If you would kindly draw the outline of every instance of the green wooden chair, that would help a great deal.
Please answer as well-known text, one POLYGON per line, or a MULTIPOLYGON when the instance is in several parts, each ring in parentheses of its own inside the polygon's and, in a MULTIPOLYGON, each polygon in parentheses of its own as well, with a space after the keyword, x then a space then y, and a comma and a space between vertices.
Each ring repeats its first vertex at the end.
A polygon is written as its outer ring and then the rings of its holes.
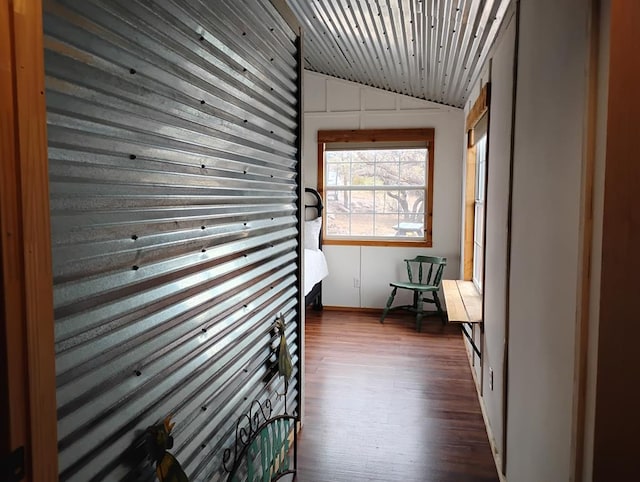
POLYGON ((401 309, 410 311, 416 313, 416 330, 421 332, 422 320, 426 313, 423 309, 423 303, 430 303, 436 305, 437 313, 444 325, 446 321, 438 295, 444 268, 446 265, 446 258, 433 256, 417 256, 412 259, 405 259, 408 277, 408 282, 394 282, 390 283, 392 290, 382 314, 380 321, 382 324, 389 311, 401 309), (413 292, 413 304, 393 307, 391 306, 398 289, 405 289, 413 292), (426 293, 431 293, 431 297, 425 297, 426 293))

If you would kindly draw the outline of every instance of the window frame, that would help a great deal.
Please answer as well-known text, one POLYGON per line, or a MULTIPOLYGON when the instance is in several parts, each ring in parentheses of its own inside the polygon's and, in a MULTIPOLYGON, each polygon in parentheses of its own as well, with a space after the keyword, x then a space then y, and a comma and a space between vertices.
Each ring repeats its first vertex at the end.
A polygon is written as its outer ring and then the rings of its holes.
POLYGON ((475 168, 475 182, 474 213, 473 244, 474 242, 472 280, 479 293, 483 292, 484 272, 484 257, 486 205, 487 154, 488 135, 484 134, 475 142, 474 147, 476 149, 475 168), (481 253, 481 263, 478 262, 478 258, 481 253), (482 215, 480 220, 478 215, 481 210, 482 215))
POLYGON ((468 114, 466 119, 467 147, 464 188, 465 194, 464 199, 463 216, 464 220, 463 227, 463 280, 468 281, 474 281, 474 257, 476 224, 475 219, 476 204, 477 142, 475 129, 484 116, 487 116, 487 135, 484 169, 485 169, 484 188, 485 197, 484 201, 483 232, 482 247, 483 255, 482 279, 479 287, 475 282, 473 283, 480 294, 484 285, 484 262, 486 254, 486 194, 488 181, 489 153, 489 137, 490 115, 489 111, 490 93, 490 82, 483 85, 478 96, 468 114))
POLYGON ((360 144, 382 142, 405 142, 409 143, 422 142, 427 149, 427 178, 425 187, 424 224, 424 238, 418 238, 414 241, 404 237, 399 237, 397 241, 388 237, 381 239, 339 239, 327 238, 326 231, 326 221, 327 209, 323 210, 322 235, 322 245, 378 246, 411 247, 433 247, 433 208, 435 129, 431 128, 414 128, 412 129, 374 129, 352 130, 321 130, 317 131, 318 157, 318 178, 317 189, 324 200, 325 196, 325 158, 326 144, 335 143, 347 143, 351 142, 360 144))

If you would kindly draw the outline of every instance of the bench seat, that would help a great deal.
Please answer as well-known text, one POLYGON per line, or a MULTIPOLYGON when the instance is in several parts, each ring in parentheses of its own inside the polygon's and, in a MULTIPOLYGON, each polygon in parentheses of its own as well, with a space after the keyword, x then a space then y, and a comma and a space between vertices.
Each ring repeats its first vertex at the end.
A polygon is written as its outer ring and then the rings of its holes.
POLYGON ((475 342, 472 335, 471 324, 480 323, 481 333, 483 332, 482 305, 482 296, 479 294, 472 281, 456 280, 442 280, 442 286, 447 314, 448 322, 453 323, 459 323, 461 327, 461 331, 468 340, 472 348, 479 358, 482 358, 482 354, 475 342))
POLYGON ((448 321, 452 323, 482 323, 482 297, 477 291, 472 281, 454 280, 442 280, 442 286, 448 318, 448 321))

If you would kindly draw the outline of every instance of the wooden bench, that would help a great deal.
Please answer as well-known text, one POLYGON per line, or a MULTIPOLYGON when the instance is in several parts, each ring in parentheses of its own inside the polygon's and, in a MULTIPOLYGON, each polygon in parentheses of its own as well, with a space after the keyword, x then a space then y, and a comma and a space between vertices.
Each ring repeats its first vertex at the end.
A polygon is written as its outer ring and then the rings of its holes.
POLYGON ((442 280, 442 285, 449 322, 456 323, 478 323, 482 322, 482 297, 477 291, 472 281, 454 280, 442 280))
POLYGON ((472 281, 456 280, 442 280, 442 288, 449 323, 461 323, 462 331, 469 341, 476 354, 481 358, 481 352, 475 344, 470 332, 467 328, 476 323, 482 323, 482 297, 477 291, 472 281))

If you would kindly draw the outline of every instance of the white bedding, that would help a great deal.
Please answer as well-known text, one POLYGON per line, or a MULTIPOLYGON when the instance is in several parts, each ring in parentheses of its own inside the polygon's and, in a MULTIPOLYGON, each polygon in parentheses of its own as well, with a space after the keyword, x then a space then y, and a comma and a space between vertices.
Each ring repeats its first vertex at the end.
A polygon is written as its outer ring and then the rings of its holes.
POLYGON ((304 252, 304 292, 305 296, 309 293, 315 284, 325 278, 328 274, 328 266, 323 252, 319 250, 305 249, 304 252))

